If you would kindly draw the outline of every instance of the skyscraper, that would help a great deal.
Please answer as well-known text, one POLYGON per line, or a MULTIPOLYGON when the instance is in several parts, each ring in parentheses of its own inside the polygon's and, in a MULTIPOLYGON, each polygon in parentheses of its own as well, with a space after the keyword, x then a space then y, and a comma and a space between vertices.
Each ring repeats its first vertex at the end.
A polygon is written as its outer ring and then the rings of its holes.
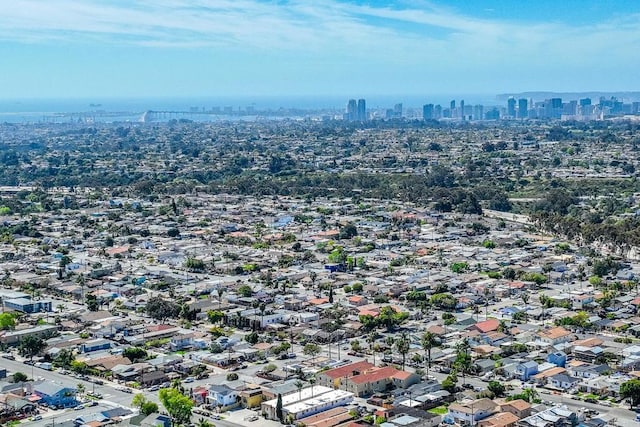
POLYGON ((360 99, 358 100, 357 109, 357 120, 363 122, 367 120, 366 103, 365 99, 360 99))
POLYGON ((403 104, 401 103, 399 103, 394 105, 394 117, 396 118, 400 118, 402 117, 403 109, 403 104))
POLYGON ((528 103, 527 99, 521 97, 518 101, 518 118, 523 119, 527 118, 528 116, 528 103))
POLYGON ((455 118, 456 116, 456 110, 455 112, 456 106, 456 101, 454 100, 453 99, 450 103, 450 110, 449 117, 451 118, 455 118))
POLYGON ((464 107, 465 109, 465 104, 464 100, 461 100, 460 103, 460 112, 459 117, 463 120, 465 120, 465 114, 464 107))
POLYGON ((511 118, 515 118, 516 116, 516 102, 515 98, 511 97, 510 96, 507 102, 507 115, 511 118))
POLYGON ((346 120, 351 121, 356 121, 358 116, 358 112, 357 103, 355 99, 350 99, 348 102, 346 114, 346 120))
POLYGON ((434 105, 432 104, 425 104, 423 107, 423 120, 431 120, 435 118, 434 115, 434 105))

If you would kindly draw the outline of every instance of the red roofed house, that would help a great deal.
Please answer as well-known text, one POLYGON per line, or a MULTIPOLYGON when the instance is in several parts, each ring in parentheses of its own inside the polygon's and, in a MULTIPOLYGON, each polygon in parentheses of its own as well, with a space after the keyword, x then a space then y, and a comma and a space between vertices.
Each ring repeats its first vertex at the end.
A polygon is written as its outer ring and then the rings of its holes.
POLYGON ((339 388, 353 393, 361 397, 395 388, 407 388, 420 381, 420 377, 414 373, 405 371, 401 371, 391 366, 379 368, 365 361, 364 361, 325 371, 318 374, 318 384, 330 387, 339 388))
POLYGON ((486 333, 490 332, 497 331, 500 323, 497 319, 492 318, 472 325, 469 329, 476 330, 481 333, 486 333))
POLYGON ((317 374, 317 384, 328 387, 337 388, 341 388, 341 382, 347 377, 365 370, 375 367, 376 366, 366 361, 362 361, 324 371, 317 374))

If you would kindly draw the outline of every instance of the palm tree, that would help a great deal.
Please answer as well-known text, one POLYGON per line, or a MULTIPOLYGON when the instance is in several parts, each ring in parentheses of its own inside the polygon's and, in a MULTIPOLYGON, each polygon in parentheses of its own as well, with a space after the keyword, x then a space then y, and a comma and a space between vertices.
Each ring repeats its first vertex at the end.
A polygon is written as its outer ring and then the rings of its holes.
POLYGON ((214 427, 214 425, 209 421, 204 418, 199 418, 197 425, 197 427, 214 427))
POLYGON ((316 384, 316 379, 315 377, 311 377, 307 380, 311 386, 311 397, 313 398, 314 389, 313 389, 315 382, 316 384))
POLYGON ((538 392, 533 388, 524 388, 522 392, 522 394, 526 399, 529 403, 531 403, 536 399, 538 398, 538 392))
POLYGON ((86 280, 84 274, 80 274, 77 280, 77 282, 81 288, 81 301, 84 301, 84 291, 86 283, 86 280))
POLYGON ((76 387, 77 392, 78 394, 82 394, 84 392, 85 388, 84 384, 82 383, 78 383, 76 387))
POLYGON ((222 299, 222 295, 224 294, 225 290, 224 288, 220 287, 218 287, 217 289, 218 301, 218 305, 220 310, 222 299))
POLYGON ((471 365, 471 359, 469 355, 470 345, 467 337, 462 340, 456 345, 457 351, 457 355, 456 360, 454 363, 456 370, 462 373, 463 379, 463 383, 465 383, 466 374, 470 371, 471 365))
POLYGON ((371 332, 367 337, 367 343, 369 344, 369 348, 373 355, 373 363, 375 366, 375 352, 373 348, 374 344, 375 344, 376 336, 375 332, 371 332))
POLYGON ((428 331, 423 334, 421 341, 422 348, 426 351, 427 355, 427 368, 426 372, 428 377, 429 370, 431 367, 431 349, 438 345, 438 341, 435 335, 428 331))
POLYGON ((530 295, 528 293, 524 292, 522 292, 521 297, 522 300, 524 305, 527 305, 529 301, 530 297, 530 295))
POLYGON ((395 346, 397 351, 401 354, 402 358, 402 370, 405 370, 405 365, 406 355, 409 351, 410 347, 410 339, 407 333, 403 332, 400 336, 395 342, 395 346))
POLYGON ((300 380, 296 380, 295 383, 294 383, 299 392, 299 400, 301 400, 301 390, 302 390, 304 386, 304 382, 303 382, 300 380))
POLYGON ((489 300, 488 298, 490 294, 490 290, 488 286, 486 287, 485 287, 483 291, 485 302, 485 321, 488 317, 488 312, 489 300))
POLYGON ((260 328, 261 330, 263 326, 264 316, 266 309, 266 304, 264 303, 260 303, 259 308, 261 315, 261 321, 260 328))

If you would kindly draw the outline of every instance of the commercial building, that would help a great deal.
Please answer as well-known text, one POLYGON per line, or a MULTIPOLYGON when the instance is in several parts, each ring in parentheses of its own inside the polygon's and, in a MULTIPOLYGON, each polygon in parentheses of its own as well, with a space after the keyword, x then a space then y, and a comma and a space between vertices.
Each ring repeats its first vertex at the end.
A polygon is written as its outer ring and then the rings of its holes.
MULTIPOLYGON (((320 386, 314 386, 302 389, 298 392, 289 394, 285 396, 281 395, 282 403, 282 411, 283 419, 291 419, 296 420, 314 415, 336 407, 347 405, 353 401, 353 393, 342 390, 334 390, 328 387, 320 386)), ((267 419, 278 420, 276 409, 278 398, 276 398, 262 403, 261 408, 262 413, 267 419)))
POLYGON ((52 312, 52 302, 49 300, 33 300, 26 298, 16 298, 14 299, 7 299, 3 301, 4 307, 6 309, 17 311, 24 313, 31 314, 41 312, 52 312))

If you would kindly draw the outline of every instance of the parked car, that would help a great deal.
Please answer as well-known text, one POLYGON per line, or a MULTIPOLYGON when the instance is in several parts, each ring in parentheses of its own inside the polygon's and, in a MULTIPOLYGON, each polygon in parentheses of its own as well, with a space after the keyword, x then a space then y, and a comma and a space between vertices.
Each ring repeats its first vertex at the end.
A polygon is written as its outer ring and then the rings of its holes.
POLYGON ((150 387, 149 387, 148 391, 157 391, 161 388, 160 387, 159 385, 154 385, 150 387))
POLYGON ((183 380, 184 383, 191 383, 195 381, 196 380, 192 377, 188 377, 183 380))

